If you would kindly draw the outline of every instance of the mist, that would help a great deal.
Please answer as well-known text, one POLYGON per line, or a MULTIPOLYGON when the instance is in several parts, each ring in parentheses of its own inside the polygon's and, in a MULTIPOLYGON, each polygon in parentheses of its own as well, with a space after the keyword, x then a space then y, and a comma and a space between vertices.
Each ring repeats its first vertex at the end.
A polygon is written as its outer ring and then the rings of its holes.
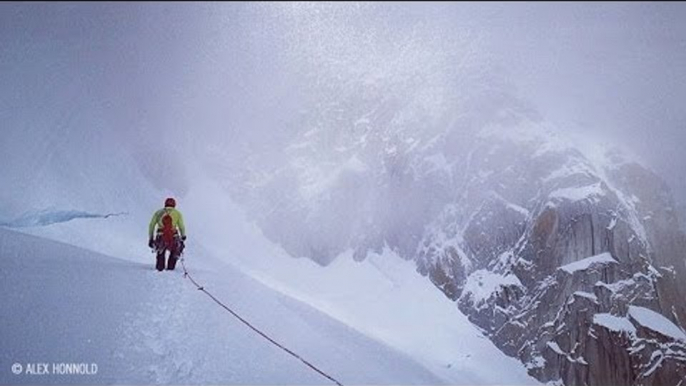
POLYGON ((81 190, 92 189, 92 179, 57 176, 51 168, 42 173, 56 180, 52 189, 17 165, 41 172, 46 166, 36 154, 59 142, 67 153, 82 149, 73 163, 87 165, 99 176, 112 162, 123 180, 130 169, 117 160, 129 157, 151 185, 183 197, 195 182, 194 170, 203 169, 220 181, 231 198, 241 203, 266 234, 295 256, 307 256, 325 264, 347 248, 363 245, 360 254, 390 242, 411 256, 428 221, 442 211, 442 205, 459 194, 460 180, 441 187, 429 186, 406 174, 434 149, 436 137, 446 138, 440 150, 458 164, 464 161, 478 130, 495 125, 507 130, 523 122, 545 122, 561 134, 624 147, 666 180, 680 203, 686 202, 686 185, 679 173, 686 165, 681 149, 686 136, 686 114, 680 102, 686 99, 686 46, 685 5, 668 3, 489 4, 487 3, 282 3, 0 4, 0 107, 3 129, 1 174, 15 188, 1 198, 10 213, 20 213, 28 190, 42 206, 50 206, 65 184, 81 190))

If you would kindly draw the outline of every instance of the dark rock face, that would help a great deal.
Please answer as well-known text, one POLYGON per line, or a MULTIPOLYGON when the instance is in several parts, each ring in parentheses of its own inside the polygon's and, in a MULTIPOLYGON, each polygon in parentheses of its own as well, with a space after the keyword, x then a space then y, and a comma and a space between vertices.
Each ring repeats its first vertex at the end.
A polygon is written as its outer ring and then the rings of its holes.
POLYGON ((475 269, 484 268, 494 258, 513 247, 521 237, 525 229, 526 214, 505 202, 502 198, 495 195, 485 201, 481 207, 475 213, 473 219, 468 225, 464 232, 464 238, 467 251, 470 255, 475 257, 475 269))
POLYGON ((655 174, 635 163, 623 163, 616 154, 608 156, 602 171, 574 150, 558 149, 540 152, 517 145, 500 143, 493 139, 493 151, 478 151, 472 161, 483 178, 468 185, 461 205, 442 214, 427 231, 417 257, 418 271, 427 276, 451 299, 456 299, 461 310, 477 325, 486 331, 496 345, 509 355, 519 357, 533 376, 542 381, 573 385, 686 385, 686 337, 682 328, 686 310, 686 238, 679 228, 677 213, 668 189, 655 174), (490 158, 497 157, 498 149, 506 149, 507 169, 498 164, 494 170, 490 158), (485 287, 492 288, 491 294, 482 294, 485 287))

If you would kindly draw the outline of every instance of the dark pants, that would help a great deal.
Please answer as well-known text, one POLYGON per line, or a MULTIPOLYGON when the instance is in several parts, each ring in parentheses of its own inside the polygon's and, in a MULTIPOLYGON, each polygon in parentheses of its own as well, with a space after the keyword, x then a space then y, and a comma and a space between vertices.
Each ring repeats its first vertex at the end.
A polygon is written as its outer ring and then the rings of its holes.
POLYGON ((159 272, 165 270, 165 256, 167 251, 169 251, 169 255, 166 267, 167 270, 174 270, 176 263, 184 248, 183 241, 176 234, 174 237, 172 242, 168 244, 163 239, 161 235, 158 235, 155 241, 156 251, 157 251, 156 262, 156 268, 159 272))

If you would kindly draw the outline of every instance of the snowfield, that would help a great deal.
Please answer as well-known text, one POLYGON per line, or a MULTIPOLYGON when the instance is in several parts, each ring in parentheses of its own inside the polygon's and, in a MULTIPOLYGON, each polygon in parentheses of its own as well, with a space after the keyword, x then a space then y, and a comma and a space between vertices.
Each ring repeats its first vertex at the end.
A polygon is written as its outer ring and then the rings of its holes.
MULTIPOLYGON (((151 265, 114 258, 66 245, 1 229, 0 240, 2 259, 2 342, 0 384, 102 383, 134 384, 329 384, 327 380, 248 329, 194 288, 179 272, 156 272, 151 265), (96 375, 14 375, 9 370, 13 363, 96 363, 98 370, 96 375)), ((228 267, 220 267, 221 275, 206 269, 194 269, 195 277, 217 296, 224 299, 231 307, 282 343, 345 384, 441 384, 446 383, 406 356, 372 339, 300 302, 267 288, 228 267)))
MULTIPOLYGON (((20 228, 33 235, 0 228, 0 291, 1 322, 0 384, 327 384, 331 382, 253 332, 195 288, 180 272, 158 272, 153 269, 153 257, 140 242, 140 254, 129 254, 130 244, 117 249, 111 242, 103 244, 101 250, 118 251, 123 255, 114 257, 45 238, 68 240, 96 247, 96 243, 86 234, 103 235, 109 227, 132 220, 125 217, 78 219, 37 228, 20 228), (98 365, 93 375, 13 374, 9 369, 17 363, 23 366, 38 363, 81 363, 98 365)), ((254 227, 244 223, 233 205, 218 206, 231 213, 231 237, 222 240, 233 246, 222 259, 200 245, 190 243, 185 261, 195 280, 248 321, 343 384, 536 384, 519 362, 504 355, 469 322, 452 303, 413 270, 412 264, 387 253, 357 264, 348 256, 342 256, 329 267, 321 267, 309 260, 291 258, 263 238, 254 227)), ((190 196, 188 210, 207 201, 190 196)), ((214 250, 222 250, 222 243, 214 243, 214 250)))

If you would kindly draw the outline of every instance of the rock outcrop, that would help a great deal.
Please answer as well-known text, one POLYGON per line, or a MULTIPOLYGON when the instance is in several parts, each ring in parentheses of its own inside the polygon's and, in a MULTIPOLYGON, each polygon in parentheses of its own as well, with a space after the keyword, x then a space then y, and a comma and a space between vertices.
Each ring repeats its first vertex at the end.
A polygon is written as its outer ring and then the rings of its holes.
POLYGON ((570 385, 674 385, 686 383, 686 337, 682 328, 684 319, 686 237, 680 230, 676 209, 667 187, 656 175, 636 163, 623 161, 619 154, 607 153, 601 162, 592 162, 580 152, 565 146, 551 146, 545 137, 524 141, 492 137, 483 148, 476 148, 472 159, 477 175, 466 188, 459 210, 452 207, 436 219, 426 232, 417 260, 419 272, 426 275, 449 297, 456 300, 461 310, 488 334, 496 345, 509 355, 519 357, 532 375, 542 381, 570 385), (494 168, 489 158, 499 158, 497 149, 507 149, 507 167, 494 168))

